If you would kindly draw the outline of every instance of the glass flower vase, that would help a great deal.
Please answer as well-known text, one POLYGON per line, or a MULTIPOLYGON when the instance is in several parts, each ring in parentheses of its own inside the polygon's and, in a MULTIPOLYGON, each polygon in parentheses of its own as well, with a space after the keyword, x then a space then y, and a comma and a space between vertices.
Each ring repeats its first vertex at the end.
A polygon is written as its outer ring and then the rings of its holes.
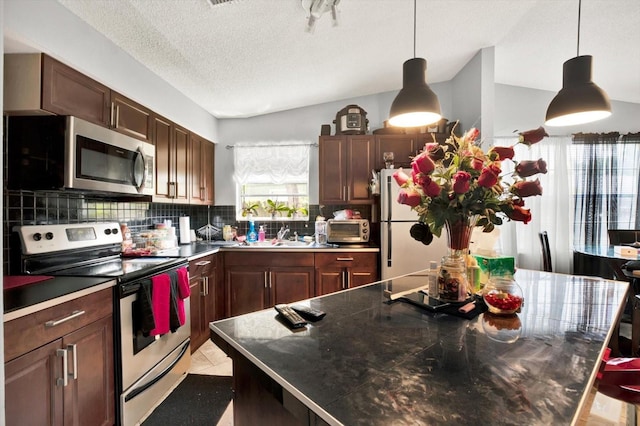
POLYGON ((455 221, 449 221, 445 222, 445 228, 447 233, 449 253, 442 258, 441 265, 438 276, 438 299, 447 302, 463 302, 467 300, 473 292, 470 286, 468 279, 466 261, 466 257, 469 251, 469 247, 472 230, 475 225, 475 218, 470 216, 468 217, 462 217, 455 221))

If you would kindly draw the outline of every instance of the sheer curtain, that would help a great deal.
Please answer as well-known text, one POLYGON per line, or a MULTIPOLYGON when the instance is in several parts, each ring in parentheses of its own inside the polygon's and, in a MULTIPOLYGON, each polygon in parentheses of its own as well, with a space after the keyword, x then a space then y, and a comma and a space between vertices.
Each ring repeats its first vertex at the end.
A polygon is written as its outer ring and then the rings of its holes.
MULTIPOLYGON (((515 147, 515 161, 544 159, 547 163, 547 174, 540 174, 528 179, 539 178, 543 189, 543 195, 525 198, 525 208, 531 209, 532 219, 528 224, 507 220, 499 229, 502 254, 516 256, 516 267, 526 269, 542 270, 541 246, 538 233, 546 230, 548 234, 553 268, 554 272, 570 273, 572 269, 572 212, 570 161, 568 153, 571 143, 571 136, 551 136, 530 147, 520 144, 515 147)), ((511 146, 517 142, 517 137, 496 139, 495 146, 511 146)), ((503 165, 503 174, 512 171, 512 163, 505 161, 503 165)))
POLYGON ((252 144, 244 143, 234 145, 234 179, 237 184, 256 183, 271 183, 275 184, 309 182, 310 142, 294 142, 288 141, 284 142, 254 143, 252 144))

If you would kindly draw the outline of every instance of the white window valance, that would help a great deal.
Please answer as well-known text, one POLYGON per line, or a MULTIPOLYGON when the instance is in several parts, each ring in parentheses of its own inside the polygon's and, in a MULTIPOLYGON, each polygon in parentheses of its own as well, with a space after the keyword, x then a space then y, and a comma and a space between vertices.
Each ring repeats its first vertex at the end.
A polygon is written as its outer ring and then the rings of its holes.
POLYGON ((295 183, 308 183, 310 150, 311 142, 287 142, 251 143, 241 143, 234 145, 234 180, 241 185, 251 183, 272 183, 276 184, 295 183))

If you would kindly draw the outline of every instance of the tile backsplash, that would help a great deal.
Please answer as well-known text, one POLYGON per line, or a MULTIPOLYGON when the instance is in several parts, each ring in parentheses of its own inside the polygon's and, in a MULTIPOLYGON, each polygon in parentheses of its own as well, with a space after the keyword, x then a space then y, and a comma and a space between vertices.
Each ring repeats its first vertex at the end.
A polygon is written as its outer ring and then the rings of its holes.
MULTIPOLYGON (((141 201, 122 201, 94 198, 87 194, 64 191, 44 191, 4 190, 3 231, 4 238, 3 245, 3 274, 18 273, 10 270, 11 256, 19 256, 19 247, 11 247, 10 239, 11 229, 15 226, 38 224, 57 224, 99 222, 126 222, 134 233, 153 228, 155 224, 170 220, 177 229, 180 216, 189 216, 191 227, 196 230, 209 223, 221 229, 226 223, 237 227, 240 234, 247 234, 247 221, 238 222, 235 218, 235 206, 205 206, 147 202, 141 201)), ((289 226, 291 233, 296 232, 300 235, 313 235, 315 217, 322 213, 327 217, 332 217, 332 212, 343 209, 350 206, 326 206, 321 209, 319 205, 310 205, 309 221, 277 221, 256 222, 256 225, 265 225, 268 238, 273 237, 281 226, 289 226)), ((370 218, 370 207, 361 205, 358 209, 364 218, 370 218)))

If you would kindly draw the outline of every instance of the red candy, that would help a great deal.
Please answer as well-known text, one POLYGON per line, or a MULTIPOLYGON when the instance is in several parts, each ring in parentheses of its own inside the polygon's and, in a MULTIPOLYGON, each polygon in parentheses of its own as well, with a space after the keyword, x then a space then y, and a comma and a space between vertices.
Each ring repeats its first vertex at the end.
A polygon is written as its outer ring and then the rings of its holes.
POLYGON ((495 292, 497 293, 491 293, 484 295, 485 302, 494 307, 504 311, 516 311, 522 304, 522 298, 518 296, 507 293, 495 292))

